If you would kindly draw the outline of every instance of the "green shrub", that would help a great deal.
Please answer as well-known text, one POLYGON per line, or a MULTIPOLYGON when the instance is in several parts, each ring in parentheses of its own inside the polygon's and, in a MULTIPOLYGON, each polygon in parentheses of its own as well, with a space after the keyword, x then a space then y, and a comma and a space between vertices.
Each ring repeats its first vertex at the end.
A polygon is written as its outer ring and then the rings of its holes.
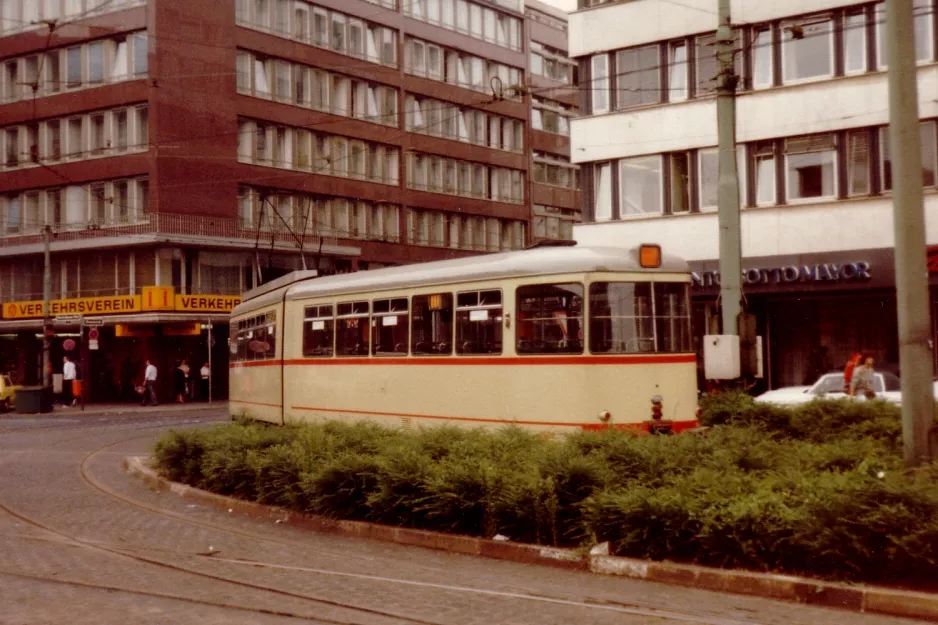
POLYGON ((909 474, 902 467, 900 418, 896 408, 881 402, 819 401, 791 408, 760 404, 736 392, 709 396, 704 411, 712 426, 706 436, 643 436, 621 431, 581 432, 554 441, 515 427, 496 431, 443 428, 392 430, 368 423, 335 422, 279 427, 243 423, 169 433, 156 445, 154 453, 162 473, 169 478, 222 493, 327 516, 488 537, 503 533, 513 541, 564 546, 609 541, 615 554, 853 580, 914 584, 938 577, 938 467, 909 474))

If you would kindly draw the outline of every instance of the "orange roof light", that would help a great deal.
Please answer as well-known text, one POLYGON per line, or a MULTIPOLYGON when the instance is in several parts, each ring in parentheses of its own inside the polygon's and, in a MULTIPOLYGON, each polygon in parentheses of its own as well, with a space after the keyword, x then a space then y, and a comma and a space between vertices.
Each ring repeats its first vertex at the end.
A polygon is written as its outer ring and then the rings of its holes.
POLYGON ((639 249, 639 263, 642 268, 657 268, 661 266, 661 248, 659 245, 651 244, 642 244, 639 249))

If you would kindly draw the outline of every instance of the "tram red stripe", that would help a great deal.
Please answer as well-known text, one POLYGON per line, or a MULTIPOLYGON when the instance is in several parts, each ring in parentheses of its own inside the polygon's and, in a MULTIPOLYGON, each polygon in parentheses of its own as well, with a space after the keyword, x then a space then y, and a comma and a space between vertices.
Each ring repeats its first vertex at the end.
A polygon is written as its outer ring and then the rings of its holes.
MULTIPOLYGON (((368 416, 379 416, 426 419, 511 425, 533 425, 563 427, 578 427, 589 430, 606 428, 605 424, 596 425, 579 422, 533 421, 525 420, 510 420, 481 417, 478 418, 391 412, 371 411, 300 406, 294 405, 290 409, 317 412, 341 413, 368 416)), ((698 421, 680 421, 672 424, 677 431, 698 426, 698 421)), ((644 427, 645 423, 629 423, 610 426, 616 429, 639 429, 644 427)))
POLYGON ((693 354, 676 354, 672 355, 629 356, 583 356, 561 357, 550 356, 536 357, 444 357, 436 358, 419 357, 415 358, 383 357, 299 359, 252 361, 231 363, 229 368, 276 366, 325 366, 348 365, 370 366, 385 365, 438 366, 506 366, 529 365, 631 365, 695 363, 697 357, 693 354))
POLYGON ((277 404, 258 402, 243 400, 229 399, 229 403, 238 403, 259 406, 265 407, 282 408, 282 404, 277 404))

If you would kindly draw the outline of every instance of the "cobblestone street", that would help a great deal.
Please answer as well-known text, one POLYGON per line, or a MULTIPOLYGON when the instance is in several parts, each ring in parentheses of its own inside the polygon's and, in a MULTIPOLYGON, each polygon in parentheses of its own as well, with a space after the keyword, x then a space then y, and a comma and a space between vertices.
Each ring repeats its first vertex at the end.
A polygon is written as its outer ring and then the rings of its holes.
POLYGON ((223 410, 175 413, 168 407, 165 412, 132 415, 0 420, 0 621, 3 625, 111 623, 337 623, 363 625, 431 624, 438 625, 565 625, 571 623, 610 625, 700 623, 718 625, 901 625, 910 621, 544 568, 316 534, 204 507, 170 493, 159 493, 125 473, 120 464, 127 455, 145 455, 162 431, 224 419, 223 410))

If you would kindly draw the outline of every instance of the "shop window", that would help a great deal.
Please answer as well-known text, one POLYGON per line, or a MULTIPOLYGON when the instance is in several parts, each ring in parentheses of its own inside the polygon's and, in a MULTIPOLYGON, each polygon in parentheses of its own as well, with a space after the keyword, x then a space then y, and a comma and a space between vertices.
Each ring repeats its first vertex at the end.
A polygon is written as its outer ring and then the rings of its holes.
POLYGON ((652 283, 609 282, 591 283, 589 293, 589 343, 591 352, 600 354, 651 353, 655 352, 654 323, 652 315, 652 283))
POLYGON ((782 62, 784 83, 789 83, 818 78, 828 78, 834 75, 833 56, 833 23, 829 16, 817 16, 795 21, 783 22, 781 26, 782 30, 782 62))
POLYGON ((372 354, 378 356, 406 356, 408 352, 408 327, 409 323, 408 302, 406 298, 392 298, 394 299, 375 300, 373 304, 373 312, 371 320, 372 332, 372 354))
POLYGON ((335 324, 332 305, 322 305, 320 306, 307 306, 304 310, 303 335, 303 355, 307 357, 331 357, 334 351, 333 347, 335 324))
POLYGON ((619 161, 620 205, 620 215, 625 216, 653 214, 662 213, 662 160, 660 156, 648 156, 635 158, 623 159, 619 161))
POLYGON ((520 286, 516 291, 517 307, 516 346, 518 354, 579 354, 583 352, 583 336, 582 323, 584 290, 582 284, 571 283, 520 286))
POLYGON ((367 301, 360 302, 338 303, 337 308, 336 331, 336 342, 335 351, 338 356, 367 356, 369 352, 369 332, 368 328, 369 314, 369 305, 367 301))
POLYGON ((412 298, 412 319, 411 352, 415 355, 451 355, 453 351, 453 295, 448 293, 416 296, 412 298))
MULTIPOLYGON (((456 339, 456 350, 459 355, 482 354, 502 354, 502 295, 500 290, 458 292, 457 297, 456 339)), ((477 224, 474 234, 479 235, 480 229, 477 224)), ((480 231, 484 238, 484 230, 480 231)))
POLYGON ((796 200, 822 198, 832 198, 836 196, 836 147, 834 135, 820 135, 789 139, 785 141, 786 196, 789 201, 796 200))

